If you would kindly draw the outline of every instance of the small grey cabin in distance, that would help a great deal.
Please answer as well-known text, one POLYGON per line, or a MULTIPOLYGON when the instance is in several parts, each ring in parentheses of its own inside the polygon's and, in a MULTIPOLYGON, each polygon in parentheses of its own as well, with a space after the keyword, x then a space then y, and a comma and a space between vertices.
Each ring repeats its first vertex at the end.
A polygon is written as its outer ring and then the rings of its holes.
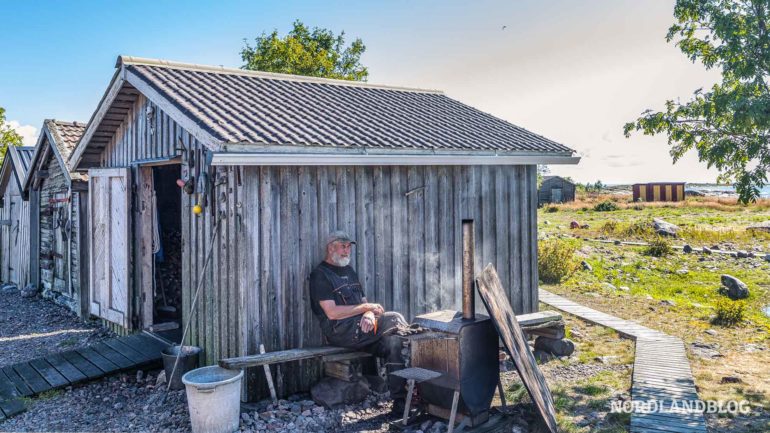
MULTIPOLYGON (((324 257, 324 235, 337 228, 350 232, 357 240, 352 264, 359 274, 368 299, 410 317, 430 311, 461 308, 461 220, 475 219, 477 268, 494 262, 516 313, 536 312, 538 303, 536 207, 536 164, 577 164, 573 150, 434 91, 232 69, 121 56, 111 82, 70 159, 73 169, 88 175, 90 184, 89 217, 93 228, 89 233, 91 294, 90 311, 120 333, 138 332, 161 320, 153 275, 160 264, 151 254, 156 221, 160 221, 161 237, 176 233, 181 242, 162 244, 164 259, 181 263, 179 321, 192 320, 187 343, 202 346, 206 365, 223 358, 256 354, 261 343, 269 351, 322 345, 320 329, 308 303, 308 274, 324 257), (191 310, 191 301, 201 276, 205 279, 197 307, 191 310), (205 253, 213 243, 213 260, 203 273, 205 253)), ((277 391, 283 395, 308 389, 320 376, 317 360, 283 365, 276 376, 277 391)), ((248 396, 253 400, 265 394, 264 377, 252 370, 247 376, 248 396)))
POLYGON ((538 205, 540 206, 550 203, 558 203, 571 202, 575 200, 575 184, 571 181, 559 176, 545 176, 538 191, 538 205))

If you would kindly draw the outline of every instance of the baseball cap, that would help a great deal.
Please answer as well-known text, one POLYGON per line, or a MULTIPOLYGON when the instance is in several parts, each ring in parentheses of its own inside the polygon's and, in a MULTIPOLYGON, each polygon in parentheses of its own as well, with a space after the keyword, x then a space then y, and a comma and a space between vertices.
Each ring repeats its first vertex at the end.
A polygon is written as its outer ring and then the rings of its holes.
POLYGON ((357 243, 345 231, 337 230, 330 233, 327 237, 326 242, 326 246, 333 242, 338 241, 349 242, 353 244, 357 243))

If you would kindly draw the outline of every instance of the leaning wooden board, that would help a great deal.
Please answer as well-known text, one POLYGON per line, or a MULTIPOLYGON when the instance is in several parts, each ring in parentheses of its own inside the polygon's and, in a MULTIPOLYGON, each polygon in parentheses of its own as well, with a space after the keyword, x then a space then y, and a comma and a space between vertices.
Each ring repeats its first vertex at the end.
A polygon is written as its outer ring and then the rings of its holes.
POLYGON ((538 367, 521 329, 495 269, 493 265, 489 264, 476 279, 477 287, 483 301, 496 327, 505 347, 510 355, 531 398, 549 429, 553 433, 557 433, 557 426, 555 418, 555 408, 551 394, 544 377, 538 367))

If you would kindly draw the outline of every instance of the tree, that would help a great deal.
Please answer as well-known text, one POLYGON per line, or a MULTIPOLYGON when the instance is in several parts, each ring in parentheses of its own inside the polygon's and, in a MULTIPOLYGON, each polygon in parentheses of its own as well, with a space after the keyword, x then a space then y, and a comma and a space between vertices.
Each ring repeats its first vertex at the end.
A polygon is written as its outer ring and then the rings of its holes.
POLYGON ((8 146, 22 146, 22 138, 11 126, 6 123, 5 109, 0 106, 0 164, 4 158, 8 148, 8 146))
POLYGON ((720 170, 719 181, 734 182, 742 204, 755 201, 762 186, 767 183, 767 175, 770 168, 770 148, 767 141, 770 136, 770 91, 767 84, 770 74, 770 36, 768 26, 768 0, 677 0, 674 11, 676 23, 669 28, 666 39, 674 42, 692 62, 699 61, 708 69, 721 68, 721 80, 708 91, 696 90, 688 102, 667 100, 664 111, 656 112, 648 109, 634 122, 627 123, 624 128, 627 138, 633 130, 640 130, 647 135, 665 133, 671 146, 670 152, 675 162, 691 149, 696 149, 700 160, 720 170))
POLYGON ((545 176, 549 174, 550 170, 548 166, 546 165, 537 165, 536 172, 536 184, 539 189, 545 176))
POLYGON ((245 41, 245 46, 241 51, 241 57, 244 62, 243 69, 340 79, 359 81, 365 81, 368 76, 368 69, 360 64, 360 57, 365 51, 365 46, 361 39, 355 39, 350 46, 345 47, 344 31, 336 36, 331 30, 314 27, 311 32, 301 21, 297 20, 293 23, 293 29, 283 38, 279 38, 277 30, 268 35, 264 33, 256 38, 254 47, 245 41))

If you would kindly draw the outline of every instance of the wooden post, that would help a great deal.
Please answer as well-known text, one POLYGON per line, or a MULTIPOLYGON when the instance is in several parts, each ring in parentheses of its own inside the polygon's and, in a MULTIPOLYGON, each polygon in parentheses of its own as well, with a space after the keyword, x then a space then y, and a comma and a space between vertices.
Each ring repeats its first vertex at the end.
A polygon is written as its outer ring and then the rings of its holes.
POLYGON ((455 421, 460 392, 455 389, 453 396, 451 412, 450 413, 450 417, 448 421, 448 426, 447 433, 453 433, 455 421))
POLYGON ((408 393, 405 402, 404 412, 402 421, 402 425, 406 426, 408 422, 410 407, 414 389, 415 381, 414 379, 408 379, 408 393))
MULTIPOLYGON (((263 367, 266 377, 267 382, 269 387, 271 397, 274 403, 278 401, 271 374, 269 365, 265 364, 263 367)), ((264 344, 259 345, 260 354, 265 354, 264 344)))

